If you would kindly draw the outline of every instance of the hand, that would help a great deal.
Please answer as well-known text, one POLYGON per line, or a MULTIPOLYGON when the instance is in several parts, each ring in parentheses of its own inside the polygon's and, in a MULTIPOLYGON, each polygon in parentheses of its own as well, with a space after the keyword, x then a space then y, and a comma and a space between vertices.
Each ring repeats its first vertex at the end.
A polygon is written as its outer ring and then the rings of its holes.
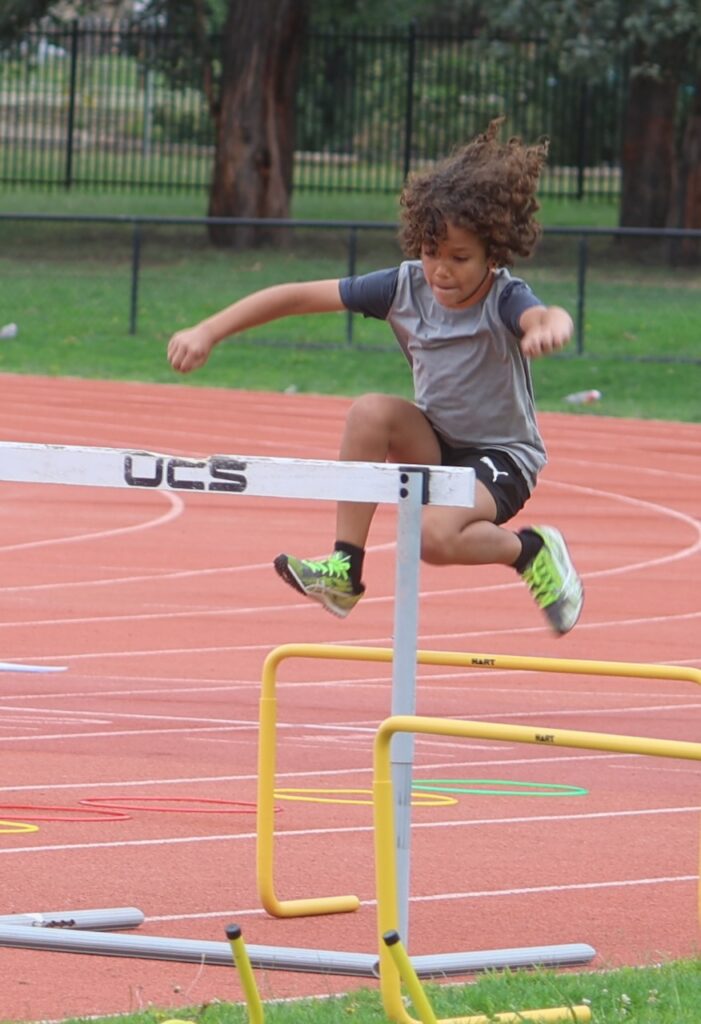
POLYGON ((521 349, 524 355, 532 357, 548 354, 564 347, 569 341, 573 332, 573 321, 567 312, 557 307, 550 307, 546 309, 535 309, 526 311, 523 316, 521 322, 525 330, 520 342, 521 349))
POLYGON ((179 331, 173 335, 168 345, 167 354, 170 363, 174 370, 185 373, 198 369, 206 363, 214 343, 201 325, 179 331))
POLYGON ((567 343, 570 336, 569 332, 556 331, 544 324, 527 332, 521 339, 521 349, 525 356, 534 357, 551 353, 564 347, 567 343))

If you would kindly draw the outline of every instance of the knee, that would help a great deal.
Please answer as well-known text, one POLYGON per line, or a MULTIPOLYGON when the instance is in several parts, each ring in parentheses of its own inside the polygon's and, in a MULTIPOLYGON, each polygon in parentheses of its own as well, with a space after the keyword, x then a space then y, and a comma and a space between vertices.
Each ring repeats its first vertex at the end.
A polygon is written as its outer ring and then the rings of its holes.
POLYGON ((421 537, 421 559, 428 564, 437 565, 444 565, 451 564, 453 559, 452 545, 450 543, 450 539, 443 530, 437 528, 433 525, 423 527, 421 537))
POLYGON ((390 396, 379 393, 367 393, 355 399, 352 404, 348 413, 346 422, 348 426, 376 427, 389 422, 391 410, 390 396))

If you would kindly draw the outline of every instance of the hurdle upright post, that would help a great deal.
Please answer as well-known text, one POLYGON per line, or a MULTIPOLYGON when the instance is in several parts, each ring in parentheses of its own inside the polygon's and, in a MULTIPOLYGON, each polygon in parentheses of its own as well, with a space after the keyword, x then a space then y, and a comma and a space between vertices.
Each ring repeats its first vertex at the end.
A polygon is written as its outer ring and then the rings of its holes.
MULTIPOLYGON (((398 497, 392 685, 392 715, 414 715, 416 708, 416 679, 422 506, 429 501, 429 470, 423 467, 401 466, 398 497)), ((412 769, 414 752, 414 735, 409 733, 395 735, 393 739, 392 763, 395 803, 395 850, 397 869, 398 920, 400 933, 409 936, 410 853, 412 769)))

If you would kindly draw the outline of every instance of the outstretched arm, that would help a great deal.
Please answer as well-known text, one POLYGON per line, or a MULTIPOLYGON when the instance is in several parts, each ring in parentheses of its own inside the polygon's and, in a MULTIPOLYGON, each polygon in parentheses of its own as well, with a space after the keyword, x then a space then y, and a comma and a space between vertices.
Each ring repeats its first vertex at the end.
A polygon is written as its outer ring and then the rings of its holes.
POLYGON ((290 315, 340 311, 345 309, 339 294, 339 283, 337 279, 319 281, 281 284, 251 294, 191 327, 177 332, 170 340, 167 352, 171 366, 178 371, 184 373, 197 369, 205 364, 214 346, 225 338, 250 328, 290 315))
POLYGON ((519 321, 521 328, 524 332, 520 342, 521 349, 525 356, 534 357, 550 353, 560 349, 566 345, 572 336, 574 324, 568 312, 559 306, 534 306, 524 311, 519 321))

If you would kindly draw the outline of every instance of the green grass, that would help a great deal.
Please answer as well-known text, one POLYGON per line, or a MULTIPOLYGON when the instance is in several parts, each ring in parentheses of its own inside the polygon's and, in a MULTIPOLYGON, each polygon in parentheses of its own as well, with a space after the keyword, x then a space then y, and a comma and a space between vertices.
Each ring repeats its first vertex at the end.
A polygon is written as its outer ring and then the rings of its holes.
MULTIPOLYGON (((472 984, 425 984, 425 991, 438 1019, 581 1005, 590 1006, 592 1024, 698 1024, 701 1001, 701 959, 643 968, 626 968, 609 972, 572 973, 540 970, 492 972, 478 977, 472 984)), ((379 1024, 388 1020, 376 989, 362 988, 356 992, 337 998, 276 1003, 272 1000, 264 1002, 265 1019, 268 1024, 339 1024, 351 1020, 355 1024, 379 1024)), ((177 1009, 153 1009, 116 1018, 91 1018, 94 1024, 158 1024, 166 1019, 175 1017, 203 1024, 244 1024, 250 1019, 245 1005, 219 1001, 177 1009)), ((224 974, 221 990, 228 988, 224 974)), ((413 1016, 416 1011, 409 1005, 408 1010, 413 1016)), ((73 1018, 65 1024, 79 1024, 73 1018)))
MULTIPOLYGON (((0 212, 14 212, 144 216, 205 216, 207 211, 207 194, 203 191, 142 192, 125 190, 109 192, 76 188, 67 191, 61 188, 49 189, 7 186, 0 194, 0 212)), ((291 216, 298 219, 396 221, 398 214, 398 198, 396 194, 343 193, 310 191, 298 191, 293 198, 291 216)), ((617 222, 617 207, 611 200, 589 200, 585 201, 542 199, 539 217, 544 226, 556 227, 591 226, 615 227, 617 222)))
MULTIPOLYGON (((289 319, 265 326, 219 347, 206 367, 186 379, 175 376, 166 362, 165 351, 170 334, 249 292, 280 281, 342 276, 348 271, 347 231, 298 229, 275 235, 277 244, 247 252, 213 250, 202 226, 144 228, 139 284, 137 334, 130 334, 131 228, 129 224, 56 225, 43 222, 0 222, 0 285, 6 298, 0 301, 3 322, 16 321, 21 329, 16 340, 0 342, 0 370, 8 372, 169 382, 275 391, 293 388, 302 392, 354 394, 372 390, 411 394, 407 366, 384 323, 353 317, 351 346, 347 343, 348 317, 342 314, 289 319)), ((539 408, 580 414, 645 417, 701 422, 701 347, 698 330, 699 273, 669 269, 659 262, 632 264, 610 239, 592 240, 584 312, 584 355, 578 356, 575 342, 565 355, 535 361, 533 369, 539 408), (598 387, 604 396, 598 405, 573 410, 563 399, 569 392, 598 387), (642 362, 662 357, 670 362, 642 362)), ((203 201, 182 197, 24 193, 5 193, 2 205, 8 211, 201 216, 203 201)), ((577 311, 577 239, 548 236, 532 261, 520 269, 545 301, 577 311)), ((384 197, 335 197, 300 197, 295 211, 300 218, 351 219, 365 217, 394 223, 392 203, 384 197)), ((393 229, 359 233, 357 271, 393 264, 400 256, 393 229)), ((610 219, 611 204, 566 204, 549 215, 568 222, 578 210, 588 222, 610 219)))

